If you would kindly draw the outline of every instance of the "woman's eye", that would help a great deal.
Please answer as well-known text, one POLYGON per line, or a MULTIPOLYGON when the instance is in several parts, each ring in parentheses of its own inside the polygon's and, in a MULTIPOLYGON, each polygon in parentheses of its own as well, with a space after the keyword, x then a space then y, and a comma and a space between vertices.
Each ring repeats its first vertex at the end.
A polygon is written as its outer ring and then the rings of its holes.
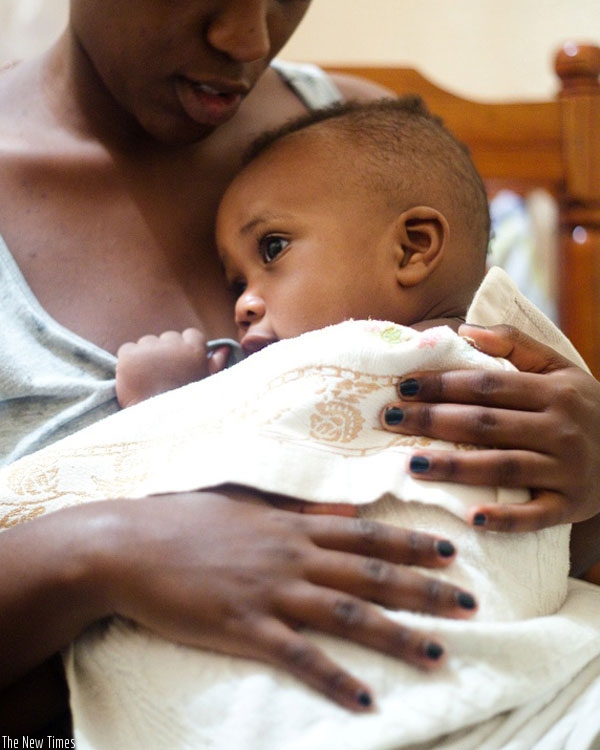
POLYGON ((259 249, 263 262, 268 263, 274 261, 281 252, 286 249, 289 244, 289 241, 279 236, 266 236, 259 241, 259 249))

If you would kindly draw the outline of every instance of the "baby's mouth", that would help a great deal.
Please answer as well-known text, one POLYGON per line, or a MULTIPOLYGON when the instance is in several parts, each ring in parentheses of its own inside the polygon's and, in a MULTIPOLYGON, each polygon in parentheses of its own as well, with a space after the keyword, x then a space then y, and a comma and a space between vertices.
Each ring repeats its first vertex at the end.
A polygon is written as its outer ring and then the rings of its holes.
POLYGON ((247 334, 241 339, 240 344, 244 353, 248 356, 257 352, 278 341, 278 339, 273 336, 253 332, 247 334))

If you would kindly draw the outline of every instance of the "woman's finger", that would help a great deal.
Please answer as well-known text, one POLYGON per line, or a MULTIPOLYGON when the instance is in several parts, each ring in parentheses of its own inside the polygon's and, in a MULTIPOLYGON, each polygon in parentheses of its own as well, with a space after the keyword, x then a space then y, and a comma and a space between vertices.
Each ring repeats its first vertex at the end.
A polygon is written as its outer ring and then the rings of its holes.
POLYGON ((321 555, 315 555, 306 566, 306 579, 322 587, 344 592, 364 601, 376 603, 389 609, 400 610, 407 610, 447 617, 460 618, 471 616, 476 608, 476 602, 471 594, 450 583, 443 582, 434 575, 425 575, 408 567, 388 562, 378 558, 362 557, 358 555, 345 555, 343 565, 339 565, 339 554, 324 550, 321 555))
POLYGON ((420 372, 411 373, 398 382, 398 397, 404 402, 440 403, 470 405, 479 405, 488 407, 518 409, 530 412, 537 412, 543 410, 552 398, 555 391, 553 382, 542 375, 501 370, 464 370, 420 372))
POLYGON ((409 628, 397 622, 378 607, 355 597, 325 588, 299 584, 285 592, 280 601, 279 618, 293 623, 296 629, 309 628, 314 629, 317 625, 320 631, 360 644, 425 670, 437 668, 443 662, 444 648, 437 638, 421 630, 409 628))
POLYGON ((301 531, 309 534, 313 543, 321 548, 356 554, 369 558, 376 558, 398 564, 435 568, 446 566, 453 561, 456 551, 451 542, 440 536, 409 530, 359 517, 360 507, 346 503, 315 503, 272 494, 260 493, 254 490, 227 485, 220 488, 231 497, 245 498, 245 502, 262 504, 266 501, 275 508, 290 511, 304 515, 301 531))
POLYGON ((474 507, 468 512, 467 520, 473 526, 491 531, 520 533, 531 532, 566 522, 567 510, 563 496, 558 493, 547 491, 536 491, 531 501, 523 504, 500 504, 474 507))
POLYGON ((341 519, 331 515, 303 519, 308 523, 306 529, 313 543, 319 547, 332 551, 338 551, 360 556, 366 560, 375 559, 395 564, 435 568, 448 565, 454 559, 455 549, 450 541, 440 537, 397 527, 362 518, 354 519, 341 519))
POLYGON ((306 636, 293 630, 279 620, 270 618, 261 621, 259 631, 253 635, 254 642, 260 650, 262 645, 262 656, 264 661, 282 669, 341 706, 355 712, 365 712, 373 709, 375 702, 370 686, 359 680, 329 658, 306 636))
POLYGON ((528 412, 480 406, 461 405, 459 409, 455 404, 437 403, 410 403, 396 402, 388 405, 381 414, 382 426, 389 431, 401 434, 427 436, 452 442, 499 448, 509 448, 550 452, 554 440, 561 439, 562 429, 567 431, 568 425, 556 424, 555 415, 551 412, 528 412))
POLYGON ((470 340, 479 350, 492 356, 508 359, 519 371, 544 374, 574 366, 573 363, 548 346, 534 339, 513 326, 505 325, 500 325, 489 327, 476 326, 465 323, 460 326, 459 333, 470 340))
POLYGON ((419 451, 408 458, 408 469, 415 478, 433 481, 446 481, 477 486, 495 486, 500 487, 550 489, 561 483, 561 471, 556 461, 550 456, 517 450, 488 450, 466 451, 442 450, 438 451, 419 451))

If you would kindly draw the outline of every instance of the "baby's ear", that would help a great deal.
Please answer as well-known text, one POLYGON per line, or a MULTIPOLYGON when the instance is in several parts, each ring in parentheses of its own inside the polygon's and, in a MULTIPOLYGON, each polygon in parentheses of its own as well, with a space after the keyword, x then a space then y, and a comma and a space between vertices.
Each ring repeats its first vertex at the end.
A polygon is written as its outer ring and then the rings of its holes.
POLYGON ((426 206, 417 206, 406 210, 397 218, 395 238, 396 246, 396 277, 399 285, 405 287, 415 286, 424 281, 441 262, 449 239, 449 225, 444 215, 434 208, 426 206))

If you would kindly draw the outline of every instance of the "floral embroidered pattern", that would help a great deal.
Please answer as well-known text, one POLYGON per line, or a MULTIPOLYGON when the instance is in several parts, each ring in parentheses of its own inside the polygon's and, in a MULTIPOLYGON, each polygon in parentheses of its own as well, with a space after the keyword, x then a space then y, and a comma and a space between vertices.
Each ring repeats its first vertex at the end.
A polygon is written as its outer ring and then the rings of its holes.
MULTIPOLYGON (((413 449, 439 445, 427 437, 395 434, 382 428, 379 416, 385 405, 397 399, 396 384, 408 367, 434 366, 442 354, 445 363, 452 354, 456 364, 463 362, 465 346, 473 357, 473 350, 451 332, 421 334, 388 322, 369 321, 344 324, 307 335, 307 346, 296 348, 291 341, 272 346, 230 370, 116 414, 36 454, 28 456, 0 471, 0 529, 65 507, 112 497, 136 497, 217 486, 229 482, 280 492, 303 492, 304 485, 320 488, 330 477, 334 493, 341 483, 333 478, 337 470, 340 480, 357 475, 365 464, 381 466, 386 460, 397 480, 404 470, 405 458, 413 449)), ((360 503, 373 484, 359 490, 356 502, 360 503)), ((355 490, 361 483, 351 480, 355 490)))
POLYGON ((383 340, 387 343, 392 344, 397 344, 401 343, 406 340, 407 336, 405 330, 398 326, 390 326, 380 331, 380 335, 383 340))
POLYGON ((356 439, 365 422, 358 409, 348 404, 341 402, 330 401, 317 404, 310 420, 310 435, 313 439, 339 443, 346 443, 356 439))

